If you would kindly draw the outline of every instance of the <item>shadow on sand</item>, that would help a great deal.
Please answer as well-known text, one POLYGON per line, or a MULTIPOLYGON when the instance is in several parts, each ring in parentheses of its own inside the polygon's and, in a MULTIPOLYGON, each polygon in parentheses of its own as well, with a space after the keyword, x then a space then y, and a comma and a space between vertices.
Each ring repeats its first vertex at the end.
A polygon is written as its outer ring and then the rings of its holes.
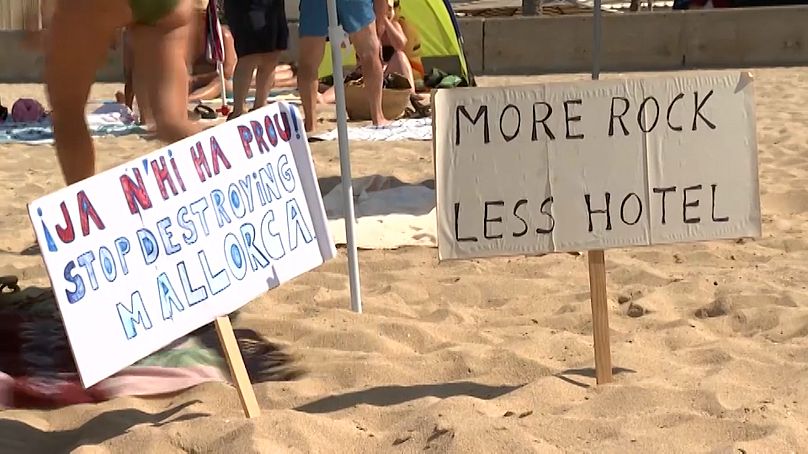
POLYGON ((386 406, 395 405, 429 396, 440 398, 447 398, 457 396, 468 396, 488 400, 496 398, 520 388, 525 385, 507 386, 492 386, 470 382, 453 382, 455 383, 429 384, 406 386, 383 386, 360 391, 327 397, 301 406, 294 409, 302 412, 316 414, 334 412, 362 404, 378 406, 386 406))
POLYGON ((159 427, 176 422, 191 420, 208 416, 206 413, 189 413, 172 418, 186 408, 201 401, 190 401, 164 411, 154 414, 134 409, 124 409, 105 412, 91 419, 78 428, 64 431, 46 431, 32 426, 24 422, 10 419, 0 419, 0 452, 7 453, 63 453, 70 452, 81 445, 96 445, 125 433, 136 425, 147 424, 153 427, 159 427))

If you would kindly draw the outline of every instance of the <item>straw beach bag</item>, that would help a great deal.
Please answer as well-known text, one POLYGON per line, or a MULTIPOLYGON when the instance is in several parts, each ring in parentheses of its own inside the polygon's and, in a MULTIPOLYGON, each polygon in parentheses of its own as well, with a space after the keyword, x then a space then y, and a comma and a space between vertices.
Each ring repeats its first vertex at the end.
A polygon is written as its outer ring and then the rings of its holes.
MULTIPOLYGON (((371 120, 370 109, 363 81, 361 79, 347 82, 345 83, 345 97, 346 111, 350 120, 355 121, 366 121, 371 120)), ((383 88, 382 99, 382 107, 385 119, 394 120, 400 118, 404 113, 409 101, 410 91, 408 82, 406 88, 383 88)))

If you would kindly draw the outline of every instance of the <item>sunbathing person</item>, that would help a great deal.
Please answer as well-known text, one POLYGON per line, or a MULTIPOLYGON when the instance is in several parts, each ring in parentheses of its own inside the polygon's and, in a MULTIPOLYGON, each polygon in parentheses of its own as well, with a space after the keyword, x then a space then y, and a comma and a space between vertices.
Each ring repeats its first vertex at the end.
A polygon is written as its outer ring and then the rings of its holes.
POLYGON ((381 30, 380 38, 382 47, 382 58, 385 75, 395 73, 403 76, 408 80, 412 94, 416 94, 416 89, 412 66, 406 52, 407 50, 408 38, 397 16, 398 0, 389 0, 390 7, 387 15, 377 19, 377 29, 381 30))

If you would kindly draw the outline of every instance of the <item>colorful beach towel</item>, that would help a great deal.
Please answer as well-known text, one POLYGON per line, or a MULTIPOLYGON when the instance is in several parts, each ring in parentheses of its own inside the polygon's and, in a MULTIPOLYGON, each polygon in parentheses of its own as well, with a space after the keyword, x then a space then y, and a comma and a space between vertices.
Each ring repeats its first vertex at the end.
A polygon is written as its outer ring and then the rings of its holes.
MULTIPOLYGON (((98 402, 120 396, 146 396, 173 393, 206 382, 230 382, 228 369, 214 327, 210 324, 182 338, 118 373, 87 389, 82 386, 52 291, 48 288, 31 287, 20 290, 15 277, 0 277, 0 408, 51 408, 73 404, 98 402)), ((235 332, 252 383, 277 380, 292 380, 302 373, 293 366, 291 357, 252 330, 238 328, 235 332)))
MULTIPOLYGON (((431 118, 411 118, 396 120, 385 126, 376 126, 370 125, 362 127, 349 127, 348 132, 349 140, 356 141, 403 141, 407 140, 426 141, 432 140, 432 125, 431 118)), ((310 140, 317 141, 333 141, 338 139, 337 129, 328 132, 312 136, 310 140)))
MULTIPOLYGON (((134 114, 124 105, 113 103, 104 103, 87 115, 87 122, 91 135, 95 137, 108 136, 120 136, 134 134, 146 133, 146 130, 136 124, 134 114)), ((53 144, 53 131, 50 119, 46 118, 38 122, 30 123, 0 122, 0 144, 15 143, 23 143, 32 145, 53 144)))

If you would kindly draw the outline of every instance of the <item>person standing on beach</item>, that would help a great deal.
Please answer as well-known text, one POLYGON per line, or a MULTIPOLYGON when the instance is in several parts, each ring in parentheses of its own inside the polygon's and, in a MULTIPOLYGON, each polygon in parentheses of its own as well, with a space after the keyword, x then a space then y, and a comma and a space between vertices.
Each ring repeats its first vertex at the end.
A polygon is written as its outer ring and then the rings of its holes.
MULTIPOLYGON (((384 118, 382 107, 383 74, 380 42, 375 23, 376 15, 382 12, 386 14, 387 0, 336 0, 339 23, 348 34, 359 60, 369 63, 363 69, 364 81, 373 125, 382 126, 390 122, 384 118)), ((318 69, 323 59, 325 48, 325 39, 328 34, 328 14, 325 0, 300 0, 300 8, 299 31, 300 35, 299 54, 298 85, 304 112, 304 124, 306 132, 313 131, 316 118, 316 109, 318 89, 318 69)))
POLYGON ((190 0, 58 0, 50 23, 45 42, 45 82, 52 111, 51 116, 57 154, 66 183, 70 185, 95 175, 95 151, 86 121, 85 108, 97 71, 107 56, 110 42, 117 31, 124 27, 130 31, 135 65, 139 68, 138 77, 142 77, 145 93, 135 92, 138 98, 148 97, 151 114, 155 123, 158 140, 174 142, 201 131, 203 127, 193 124, 187 116, 188 76, 186 64, 188 58, 192 8, 190 0))
POLYGON ((237 61, 233 77, 234 109, 227 120, 243 115, 247 95, 253 80, 253 75, 256 71, 255 97, 253 109, 257 109, 266 105, 269 94, 274 82, 274 73, 282 51, 287 50, 289 33, 286 19, 284 0, 224 0, 225 17, 234 39, 237 61))

